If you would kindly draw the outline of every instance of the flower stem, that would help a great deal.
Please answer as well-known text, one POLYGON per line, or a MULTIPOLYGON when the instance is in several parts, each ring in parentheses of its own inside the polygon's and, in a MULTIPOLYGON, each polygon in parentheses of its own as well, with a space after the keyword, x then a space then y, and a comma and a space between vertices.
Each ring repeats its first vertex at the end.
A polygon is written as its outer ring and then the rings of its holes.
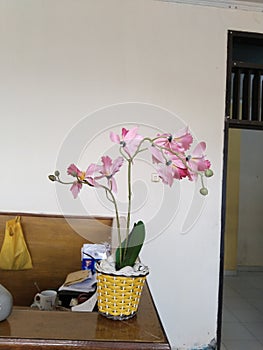
MULTIPOLYGON (((103 187, 105 189, 107 198, 113 203, 115 211, 116 220, 117 224, 118 242, 118 246, 121 247, 121 232, 120 221, 118 208, 117 204, 116 199, 111 189, 105 186, 100 186, 103 187), (109 194, 111 198, 108 197, 109 194)), ((120 262, 122 262, 122 251, 120 248, 120 262)))
POLYGON ((128 242, 128 238, 130 226, 131 212, 131 199, 132 195, 131 182, 131 173, 132 165, 132 161, 131 157, 128 161, 128 208, 127 212, 126 229, 126 242, 124 252, 124 256, 125 256, 127 252, 128 242))

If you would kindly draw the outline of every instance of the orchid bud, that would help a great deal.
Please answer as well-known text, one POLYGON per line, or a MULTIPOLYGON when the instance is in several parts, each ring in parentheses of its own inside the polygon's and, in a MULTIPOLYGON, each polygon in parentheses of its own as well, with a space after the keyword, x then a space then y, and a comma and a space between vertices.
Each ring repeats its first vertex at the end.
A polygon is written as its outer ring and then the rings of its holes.
POLYGON ((55 174, 56 177, 60 176, 60 173, 57 169, 54 174, 55 174))
POLYGON ((206 177, 210 177, 213 176, 213 171, 210 169, 206 169, 204 174, 205 174, 206 177))
POLYGON ((48 176, 49 180, 54 181, 52 182, 56 181, 56 176, 54 175, 50 175, 48 176))
POLYGON ((204 196, 206 196, 208 193, 208 189, 204 187, 200 189, 200 193, 204 196))

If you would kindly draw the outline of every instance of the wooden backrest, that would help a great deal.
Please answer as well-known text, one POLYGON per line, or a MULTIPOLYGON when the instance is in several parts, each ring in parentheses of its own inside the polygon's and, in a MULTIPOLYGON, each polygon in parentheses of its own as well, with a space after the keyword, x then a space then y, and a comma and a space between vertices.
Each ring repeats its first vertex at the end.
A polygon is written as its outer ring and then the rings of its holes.
POLYGON ((45 215, 18 213, 0 213, 0 248, 4 238, 6 221, 13 219, 17 216, 21 216, 21 223, 24 235, 33 263, 33 268, 29 270, 21 270, 17 271, 5 270, 0 270, 0 283, 6 287, 12 294, 14 299, 14 304, 20 306, 30 306, 37 291, 35 282, 41 290, 48 289, 57 289, 64 281, 68 273, 81 269, 81 257, 80 253, 83 243, 95 243, 110 242, 111 238, 111 234, 112 218, 90 217, 80 217, 74 216, 66 217, 58 215, 45 215))

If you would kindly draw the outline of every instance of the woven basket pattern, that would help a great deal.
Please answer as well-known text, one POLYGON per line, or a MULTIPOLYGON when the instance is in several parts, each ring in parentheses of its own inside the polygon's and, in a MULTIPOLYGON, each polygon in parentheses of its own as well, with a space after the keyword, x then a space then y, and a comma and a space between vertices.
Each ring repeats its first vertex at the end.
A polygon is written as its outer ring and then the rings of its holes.
POLYGON ((119 318, 132 317, 136 313, 139 303, 142 290, 145 282, 146 276, 130 277, 109 275, 101 273, 97 273, 97 286, 98 304, 98 308, 99 312, 117 319, 119 318))

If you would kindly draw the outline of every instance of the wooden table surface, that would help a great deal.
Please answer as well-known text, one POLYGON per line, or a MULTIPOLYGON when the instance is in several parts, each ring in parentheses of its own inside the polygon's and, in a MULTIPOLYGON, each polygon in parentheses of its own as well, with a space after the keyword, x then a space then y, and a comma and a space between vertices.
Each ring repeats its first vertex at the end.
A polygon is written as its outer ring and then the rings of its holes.
POLYGON ((0 349, 34 350, 51 349, 81 350, 88 349, 96 350, 109 349, 137 349, 166 350, 170 349, 166 336, 164 332, 147 286, 146 284, 143 291, 137 315, 132 319, 125 321, 116 321, 110 320, 94 312, 41 311, 23 307, 14 307, 12 312, 7 320, 0 322, 0 349))

